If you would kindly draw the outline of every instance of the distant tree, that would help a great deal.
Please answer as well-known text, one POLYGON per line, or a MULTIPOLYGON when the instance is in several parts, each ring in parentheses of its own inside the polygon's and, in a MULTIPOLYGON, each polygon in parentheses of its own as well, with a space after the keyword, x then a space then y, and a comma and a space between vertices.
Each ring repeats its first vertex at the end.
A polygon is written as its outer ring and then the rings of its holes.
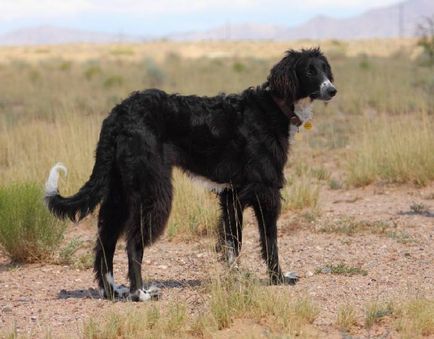
POLYGON ((426 17, 422 23, 418 25, 418 29, 417 27, 419 37, 418 44, 420 46, 424 49, 425 54, 428 56, 430 65, 434 65, 434 16, 432 17, 426 17))

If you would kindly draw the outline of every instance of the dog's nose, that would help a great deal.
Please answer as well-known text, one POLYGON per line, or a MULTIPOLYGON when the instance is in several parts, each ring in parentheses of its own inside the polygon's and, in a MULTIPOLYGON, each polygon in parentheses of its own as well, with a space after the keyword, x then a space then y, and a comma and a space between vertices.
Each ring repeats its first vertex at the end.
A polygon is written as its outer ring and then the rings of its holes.
POLYGON ((330 97, 334 97, 336 95, 337 91, 335 87, 329 87, 327 90, 328 93, 330 97))

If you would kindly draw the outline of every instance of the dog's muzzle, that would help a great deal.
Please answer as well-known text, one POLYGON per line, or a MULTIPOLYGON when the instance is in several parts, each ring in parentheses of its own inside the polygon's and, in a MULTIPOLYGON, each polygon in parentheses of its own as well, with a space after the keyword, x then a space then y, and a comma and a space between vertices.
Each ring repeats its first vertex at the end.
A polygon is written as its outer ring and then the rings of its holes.
POLYGON ((320 86, 320 99, 323 100, 329 100, 336 95, 337 91, 337 90, 334 86, 330 81, 331 80, 326 79, 320 86))

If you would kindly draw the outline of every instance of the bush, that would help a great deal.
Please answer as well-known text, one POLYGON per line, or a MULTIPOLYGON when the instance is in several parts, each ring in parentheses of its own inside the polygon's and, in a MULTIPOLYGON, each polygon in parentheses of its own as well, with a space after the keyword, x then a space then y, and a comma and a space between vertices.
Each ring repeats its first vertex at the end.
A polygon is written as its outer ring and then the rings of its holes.
POLYGON ((426 17, 424 22, 418 25, 418 32, 420 36, 418 41, 418 45, 422 47, 424 52, 428 58, 429 65, 434 65, 434 16, 432 17, 426 17))
POLYGON ((43 194, 41 188, 37 185, 33 183, 21 183, 0 187, 0 246, 10 257, 14 262, 31 262, 40 261, 50 257, 56 247, 62 239, 66 224, 55 219, 46 208, 42 199, 43 194))

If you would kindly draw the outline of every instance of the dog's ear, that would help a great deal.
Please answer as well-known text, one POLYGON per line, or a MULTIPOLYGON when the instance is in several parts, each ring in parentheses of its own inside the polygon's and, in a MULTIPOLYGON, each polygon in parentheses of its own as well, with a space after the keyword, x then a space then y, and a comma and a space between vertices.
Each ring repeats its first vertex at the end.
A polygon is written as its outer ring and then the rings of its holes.
POLYGON ((296 73, 296 63, 298 52, 291 50, 289 50, 284 58, 280 62, 273 66, 267 79, 268 85, 270 89, 275 96, 284 100, 289 105, 293 104, 295 100, 297 92, 298 81, 296 73))

